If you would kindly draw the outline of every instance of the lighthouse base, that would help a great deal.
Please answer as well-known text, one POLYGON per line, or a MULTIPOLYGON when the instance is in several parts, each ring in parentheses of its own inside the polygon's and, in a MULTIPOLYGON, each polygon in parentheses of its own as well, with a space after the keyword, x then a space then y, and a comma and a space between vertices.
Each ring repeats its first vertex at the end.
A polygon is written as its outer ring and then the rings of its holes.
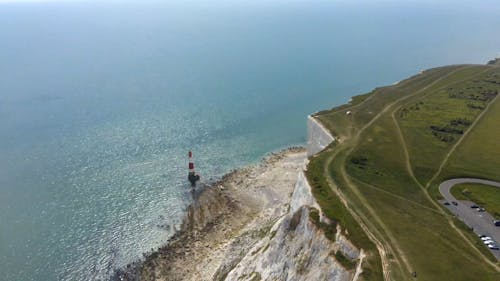
POLYGON ((196 182, 199 181, 200 177, 200 176, 193 173, 189 173, 188 175, 188 179, 191 184, 192 187, 196 186, 196 182))

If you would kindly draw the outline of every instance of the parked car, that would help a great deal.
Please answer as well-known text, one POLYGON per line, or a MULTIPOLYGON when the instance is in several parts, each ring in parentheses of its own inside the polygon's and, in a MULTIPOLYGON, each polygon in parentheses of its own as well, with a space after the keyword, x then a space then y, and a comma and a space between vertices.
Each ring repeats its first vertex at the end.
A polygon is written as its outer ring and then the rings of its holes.
POLYGON ((448 202, 444 202, 444 205, 450 205, 450 203, 448 202))
POLYGON ((456 206, 458 205, 458 203, 454 201, 451 203, 456 206))
POLYGON ((492 240, 492 238, 488 236, 484 236, 479 238, 484 241, 488 240, 492 240))
POLYGON ((500 228, 500 220, 495 220, 494 223, 495 226, 499 226, 500 228))
POLYGON ((488 245, 494 245, 495 244, 493 240, 486 240, 482 242, 485 244, 488 245))
POLYGON ((476 209, 480 207, 477 205, 473 205, 471 206, 470 207, 470 208, 475 209, 476 209))
POLYGON ((478 208, 477 211, 480 212, 484 212, 487 211, 483 208, 478 208))
POLYGON ((489 247, 488 248, 492 249, 493 250, 499 250, 499 247, 497 245, 491 244, 487 246, 489 247))

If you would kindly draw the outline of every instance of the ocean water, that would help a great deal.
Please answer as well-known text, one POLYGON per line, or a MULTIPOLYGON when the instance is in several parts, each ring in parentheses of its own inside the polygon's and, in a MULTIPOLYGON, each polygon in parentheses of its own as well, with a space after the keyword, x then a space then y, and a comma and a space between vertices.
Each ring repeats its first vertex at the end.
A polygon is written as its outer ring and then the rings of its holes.
POLYGON ((256 162, 268 152, 305 142, 307 114, 346 102, 350 96, 368 91, 377 86, 389 84, 429 67, 455 63, 483 63, 500 54, 500 5, 491 0, 465 1, 384 1, 374 4, 370 1, 214 1, 128 1, 47 1, 21 2, 0 0, 0 280, 106 280, 115 269, 139 258, 146 252, 163 244, 179 224, 184 209, 190 200, 187 176, 187 150, 194 150, 197 168, 205 181, 219 177, 231 169, 256 162))

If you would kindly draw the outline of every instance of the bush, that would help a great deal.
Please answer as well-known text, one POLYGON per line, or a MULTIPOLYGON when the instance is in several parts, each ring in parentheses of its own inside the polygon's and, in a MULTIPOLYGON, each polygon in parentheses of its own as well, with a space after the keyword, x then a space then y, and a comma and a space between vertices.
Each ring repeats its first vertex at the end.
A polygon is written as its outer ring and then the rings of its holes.
POLYGON ((352 260, 344 256, 341 251, 336 251, 333 255, 335 258, 345 269, 350 270, 355 268, 356 266, 356 261, 354 260, 352 260))
POLYGON ((367 165, 368 159, 364 156, 355 156, 350 159, 350 161, 351 163, 356 165, 365 166, 367 165))

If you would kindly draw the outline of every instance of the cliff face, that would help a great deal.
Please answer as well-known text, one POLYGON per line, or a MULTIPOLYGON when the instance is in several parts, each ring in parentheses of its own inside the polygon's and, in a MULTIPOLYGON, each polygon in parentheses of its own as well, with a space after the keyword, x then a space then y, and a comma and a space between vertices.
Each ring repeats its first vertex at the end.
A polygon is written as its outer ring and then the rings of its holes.
POLYGON ((226 280, 258 280, 257 275, 263 280, 351 280, 353 273, 344 269, 335 259, 336 245, 327 239, 315 225, 311 222, 309 217, 310 211, 308 207, 302 206, 296 212, 286 216, 275 225, 267 237, 256 244, 234 269, 229 273, 226 280))
POLYGON ((307 123, 307 130, 308 134, 307 141, 307 156, 311 156, 321 151, 335 139, 325 127, 315 119, 311 116, 308 116, 307 123))
MULTIPOLYGON (((322 216, 311 192, 311 188, 303 172, 299 171, 298 175, 287 213, 273 225, 268 233, 250 249, 238 263, 232 263, 233 269, 228 272, 224 280, 328 280, 340 281, 347 280, 356 280, 360 272, 360 261, 363 257, 363 253, 349 242, 345 237, 340 234, 340 229, 333 226, 336 231, 333 239, 328 239, 324 233, 325 229, 324 225, 328 225, 327 219, 322 216), (318 220, 312 215, 313 211, 317 214, 318 220)), ((326 147, 334 138, 322 125, 313 118, 308 117, 308 132, 307 155, 314 155, 326 147)))
POLYGON ((331 241, 324 235, 323 230, 316 225, 311 217, 311 212, 318 210, 310 206, 316 205, 310 193, 307 181, 300 181, 305 177, 300 173, 288 214, 274 224, 269 233, 255 245, 227 276, 226 280, 332 280, 337 281, 352 280, 355 275, 355 270, 346 268, 336 260, 335 255, 338 251, 345 257, 355 260, 360 256, 359 251, 337 232, 335 242, 331 241))
MULTIPOLYGON (((145 260, 117 272, 113 280, 194 280, 198 281, 219 280, 236 280, 240 281, 277 280, 326 280, 339 281, 356 280, 364 253, 352 245, 341 233, 340 229, 323 217, 319 207, 311 193, 311 188, 304 174, 307 162, 305 150, 292 148, 282 153, 272 155, 259 166, 241 169, 224 177, 221 181, 197 194, 193 194, 193 203, 188 209, 180 231, 167 245, 147 256, 145 260)), ((324 127, 311 117, 308 118, 308 138, 307 155, 313 155, 320 151, 334 139, 324 127)))

